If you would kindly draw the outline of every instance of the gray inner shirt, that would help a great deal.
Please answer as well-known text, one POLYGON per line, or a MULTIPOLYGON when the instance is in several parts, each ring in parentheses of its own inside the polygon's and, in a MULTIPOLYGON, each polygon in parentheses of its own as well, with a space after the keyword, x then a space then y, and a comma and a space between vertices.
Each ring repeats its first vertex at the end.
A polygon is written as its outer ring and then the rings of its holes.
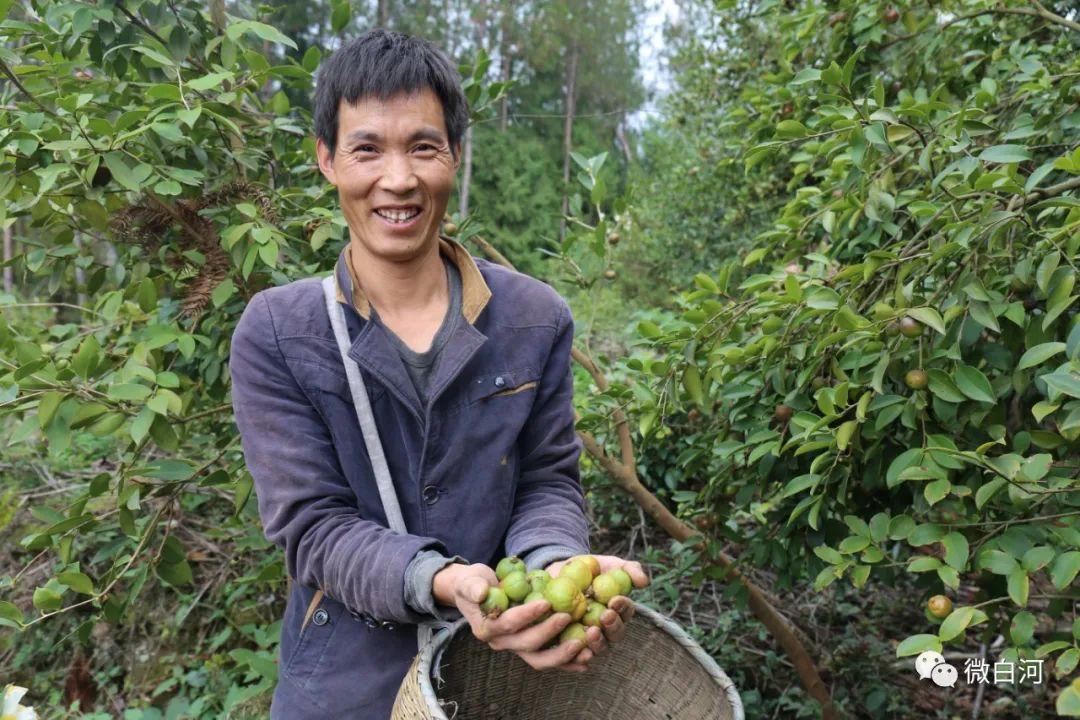
MULTIPOLYGON (((447 312, 427 351, 420 353, 414 351, 391 330, 384 325, 392 342, 397 349, 419 397, 423 404, 427 404, 430 382, 443 348, 455 327, 462 318, 462 282, 460 273, 455 264, 440 252, 440 256, 446 269, 449 292, 449 302, 447 312)), ((377 314, 372 306, 372 314, 377 317, 377 314)))

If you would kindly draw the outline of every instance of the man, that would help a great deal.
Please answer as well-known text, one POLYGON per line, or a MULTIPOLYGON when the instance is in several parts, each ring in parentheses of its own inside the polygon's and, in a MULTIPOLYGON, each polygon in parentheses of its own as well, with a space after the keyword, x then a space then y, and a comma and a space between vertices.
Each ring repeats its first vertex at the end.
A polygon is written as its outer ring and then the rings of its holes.
MULTIPOLYGON (((522 555, 528 566, 556 572, 565 559, 589 551, 578 465, 581 446, 574 430, 570 357, 574 324, 566 303, 546 284, 470 255, 458 242, 437 235, 460 162, 460 142, 469 116, 459 77, 449 59, 429 42, 377 29, 346 44, 319 71, 314 111, 320 172, 336 187, 351 236, 333 272, 350 339, 349 357, 359 364, 408 534, 389 531, 318 278, 304 279, 254 295, 233 335, 230 365, 234 409, 267 538, 283 548, 292 583, 282 629, 280 669, 271 718, 387 718, 404 675, 417 651, 417 622, 466 616, 475 635, 496 650, 512 650, 536 669, 586 670, 593 655, 621 636, 634 608, 627 598, 617 598, 585 645, 577 641, 542 650, 571 620, 564 612, 532 625, 550 606, 539 600, 488 620, 477 606, 496 577, 490 566, 505 554, 522 555)), ((639 587, 648 583, 638 564, 601 556, 605 568, 624 566, 639 587)))

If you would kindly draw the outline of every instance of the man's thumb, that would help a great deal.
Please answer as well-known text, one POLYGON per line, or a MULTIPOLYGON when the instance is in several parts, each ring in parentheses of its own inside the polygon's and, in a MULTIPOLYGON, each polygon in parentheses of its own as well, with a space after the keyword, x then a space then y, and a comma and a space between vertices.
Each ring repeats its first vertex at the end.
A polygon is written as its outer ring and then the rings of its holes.
POLYGON ((466 580, 466 585, 463 590, 464 597, 471 602, 478 604, 482 603, 486 597, 488 589, 488 583, 482 578, 474 576, 466 580))

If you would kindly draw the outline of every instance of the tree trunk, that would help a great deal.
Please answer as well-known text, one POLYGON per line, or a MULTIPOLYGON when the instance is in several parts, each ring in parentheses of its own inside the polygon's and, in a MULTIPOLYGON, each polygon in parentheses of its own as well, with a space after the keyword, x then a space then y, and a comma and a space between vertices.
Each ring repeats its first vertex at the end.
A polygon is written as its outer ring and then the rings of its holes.
POLYGON ((384 28, 388 27, 390 13, 389 0, 378 0, 378 26, 384 28))
MULTIPOLYGON (((83 268, 76 264, 74 268, 74 272, 77 292, 77 304, 81 306, 87 306, 87 299, 85 292, 86 281, 85 272, 83 268)), ((82 242, 81 233, 75 231, 73 239, 73 243, 78 250, 79 248, 81 256, 82 242)))
MULTIPOLYGON (((463 221, 469 212, 469 199, 472 171, 473 145, 473 127, 471 123, 465 133, 462 163, 463 167, 463 174, 459 198, 459 216, 463 221)), ((476 13, 473 17, 474 23, 474 53, 478 53, 485 45, 485 39, 488 10, 486 0, 482 0, 477 4, 476 13)))
MULTIPOLYGON (((499 80, 504 83, 509 81, 511 74, 511 70, 513 46, 509 38, 511 26, 513 7, 512 3, 504 3, 501 19, 500 40, 500 75, 499 80)), ((504 94, 500 101, 499 118, 499 132, 505 132, 508 122, 508 94, 504 94)))
POLYGON ((616 137, 624 153, 628 168, 632 163, 633 157, 624 129, 625 113, 616 125, 616 137))
POLYGON ((3 229, 3 258, 4 262, 3 277, 3 288, 5 293, 9 294, 13 293, 14 285, 13 269, 8 263, 14 255, 14 246, 11 228, 12 227, 8 226, 3 229))
POLYGON ((560 242, 564 239, 566 230, 566 222, 565 217, 569 212, 570 170, 571 165, 572 135, 573 122, 576 106, 576 88, 578 57, 579 53, 577 45, 573 43, 569 50, 566 73, 564 137, 562 218, 560 220, 559 238, 560 242))

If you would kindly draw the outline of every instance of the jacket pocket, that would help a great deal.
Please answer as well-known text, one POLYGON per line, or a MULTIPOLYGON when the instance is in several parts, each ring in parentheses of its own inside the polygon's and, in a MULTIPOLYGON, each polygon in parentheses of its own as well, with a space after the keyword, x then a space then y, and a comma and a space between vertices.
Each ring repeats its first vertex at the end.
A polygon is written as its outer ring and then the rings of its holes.
POLYGON ((476 379, 471 384, 468 395, 468 400, 470 404, 482 401, 495 400, 499 398, 529 393, 537 388, 540 380, 540 373, 532 368, 524 368, 516 370, 510 370, 486 375, 476 379))
POLYGON ((285 663, 284 670, 300 688, 306 688, 308 681, 320 671, 327 647, 340 625, 349 618, 344 612, 344 605, 327 597, 320 591, 316 591, 308 607, 294 649, 285 663))

